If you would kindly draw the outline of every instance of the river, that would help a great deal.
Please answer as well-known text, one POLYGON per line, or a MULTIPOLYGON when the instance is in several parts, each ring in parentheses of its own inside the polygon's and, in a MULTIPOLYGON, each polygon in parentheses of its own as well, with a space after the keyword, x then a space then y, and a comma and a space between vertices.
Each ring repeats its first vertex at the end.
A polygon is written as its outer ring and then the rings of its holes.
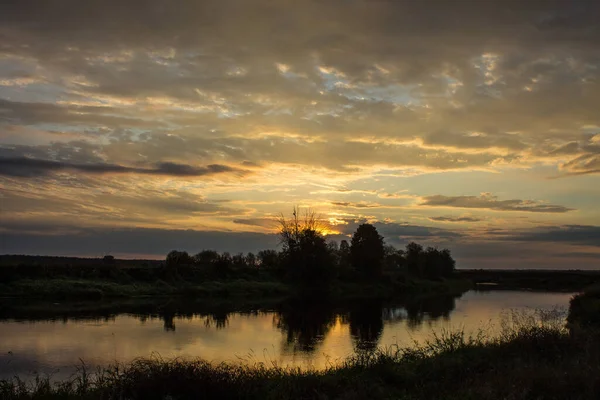
POLYGON ((320 368, 335 364, 356 352, 371 351, 377 347, 406 346, 431 338, 432 334, 461 329, 470 334, 483 330, 489 335, 497 335, 507 314, 510 310, 565 309, 572 294, 519 291, 469 291, 461 295, 429 297, 389 303, 377 300, 359 300, 335 304, 322 300, 286 302, 265 307, 241 307, 237 310, 221 306, 214 309, 164 300, 158 304, 138 306, 134 304, 114 305, 98 310, 87 310, 88 304, 51 304, 42 309, 38 305, 0 306, 0 380, 16 376, 26 379, 38 373, 51 375, 53 379, 63 379, 72 375, 82 360, 91 369, 116 362, 125 363, 139 357, 186 358, 200 357, 214 362, 249 363, 262 362, 271 365, 320 368))

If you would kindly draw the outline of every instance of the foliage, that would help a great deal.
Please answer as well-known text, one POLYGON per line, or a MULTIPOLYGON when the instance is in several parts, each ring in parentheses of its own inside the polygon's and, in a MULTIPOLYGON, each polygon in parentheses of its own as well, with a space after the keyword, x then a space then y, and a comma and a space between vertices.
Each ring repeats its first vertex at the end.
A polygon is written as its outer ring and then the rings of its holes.
POLYGON ((379 234, 374 226, 370 224, 360 224, 352 238, 350 247, 351 257, 351 261, 354 268, 362 273, 365 277, 372 278, 376 278, 381 276, 383 269, 383 264, 385 252, 384 247, 383 237, 379 234))
POLYGON ((455 268, 455 261, 451 255, 450 250, 446 249, 439 250, 433 247, 429 247, 424 251, 423 246, 414 242, 410 242, 406 247, 405 258, 408 272, 413 275, 424 278, 433 279, 443 277, 447 278, 453 275, 455 268))
POLYGON ((339 253, 338 261, 339 263, 338 265, 341 270, 348 269, 351 267, 351 254, 350 247, 349 243, 345 240, 341 240, 338 251, 339 253))
POLYGON ((279 271, 281 268, 280 256, 278 252, 274 250, 262 250, 257 253, 257 259, 259 267, 266 270, 273 271, 279 271))
POLYGON ((568 322, 573 328, 580 329, 593 329, 600 332, 600 286, 594 286, 589 288, 584 292, 573 297, 570 301, 568 322))
POLYGON ((334 259, 333 254, 319 228, 319 220, 315 213, 307 209, 302 217, 298 209, 294 208, 291 219, 287 219, 282 215, 279 220, 280 228, 279 233, 283 247, 282 257, 286 270, 287 276, 293 281, 303 285, 314 284, 318 286, 327 285, 334 276, 334 259))
POLYGON ((174 250, 169 252, 166 258, 166 263, 167 267, 172 268, 182 265, 188 265, 193 263, 192 259, 186 251, 180 251, 174 250))
POLYGON ((405 255, 407 268, 408 272, 415 276, 423 276, 423 246, 414 242, 410 242, 406 247, 405 255))

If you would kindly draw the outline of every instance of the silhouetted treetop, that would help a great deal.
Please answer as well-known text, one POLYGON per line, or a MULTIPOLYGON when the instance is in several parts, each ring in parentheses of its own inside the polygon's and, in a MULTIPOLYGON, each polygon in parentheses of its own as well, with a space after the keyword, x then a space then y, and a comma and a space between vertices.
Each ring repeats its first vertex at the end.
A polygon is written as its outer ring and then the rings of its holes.
POLYGON ((384 254, 384 242, 382 237, 374 226, 370 224, 361 224, 357 229, 352 238, 350 247, 352 264, 354 268, 361 272, 366 276, 371 277, 379 277, 382 273, 384 254))

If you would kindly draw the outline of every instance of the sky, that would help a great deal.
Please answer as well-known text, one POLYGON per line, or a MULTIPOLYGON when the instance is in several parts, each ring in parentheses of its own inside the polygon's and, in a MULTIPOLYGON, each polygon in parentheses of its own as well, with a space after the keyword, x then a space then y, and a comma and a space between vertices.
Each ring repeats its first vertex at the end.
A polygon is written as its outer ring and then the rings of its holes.
POLYGON ((600 3, 596 1, 528 1, 244 0, 194 1, 118 0, 10 0, 0 3, 0 253, 160 258, 174 248, 194 253, 208 248, 235 253, 277 247, 275 218, 296 206, 309 207, 320 215, 332 240, 348 238, 360 223, 373 222, 388 243, 401 248, 410 241, 451 249, 461 268, 600 268, 600 3))

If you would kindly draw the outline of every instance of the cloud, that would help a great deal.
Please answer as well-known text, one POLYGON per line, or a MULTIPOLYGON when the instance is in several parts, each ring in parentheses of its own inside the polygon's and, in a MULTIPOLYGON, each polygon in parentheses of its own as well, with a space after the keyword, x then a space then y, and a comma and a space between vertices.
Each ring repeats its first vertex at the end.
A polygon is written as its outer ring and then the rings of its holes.
MULTIPOLYGON (((549 138, 545 133, 552 128, 560 131, 560 142, 583 141, 572 121, 596 123, 594 87, 597 32, 592 17, 599 7, 590 1, 576 6, 559 3, 512 4, 513 13, 507 13, 504 0, 475 5, 469 1, 456 2, 453 7, 415 5, 411 1, 338 3, 306 2, 299 6, 260 0, 250 5, 228 3, 208 6, 208 2, 183 2, 175 9, 153 0, 143 5, 93 1, 82 4, 69 3, 69 16, 57 13, 52 1, 34 13, 25 4, 2 5, 3 36, 7 38, 3 51, 29 76, 36 71, 27 60, 35 60, 53 91, 62 90, 61 106, 48 102, 3 100, 4 117, 27 124, 46 124, 141 127, 153 132, 146 143, 130 143, 149 151, 170 151, 159 145, 158 129, 175 130, 185 127, 206 139, 215 156, 222 150, 229 156, 254 155, 249 160, 323 165, 340 171, 350 160, 362 166, 376 163, 436 170, 463 169, 522 162, 530 149, 542 148, 549 138), (243 142, 239 139, 268 135, 289 140, 243 142), (358 137, 379 140, 359 146, 342 143, 358 137), (462 16, 460 25, 448 15, 462 16), (297 147, 289 137, 301 138, 297 147), (411 142, 416 146, 399 146, 403 142, 411 142)), ((183 142, 182 147, 204 154, 205 146, 191 146, 183 142)))
POLYGON ((482 221, 482 219, 474 217, 461 217, 443 216, 440 216, 436 217, 429 217, 429 220, 437 222, 477 222, 482 221))
POLYGON ((363 218, 355 219, 345 218, 343 224, 334 225, 334 228, 346 235, 352 235, 361 223, 372 223, 389 244, 398 245, 402 245, 412 241, 424 241, 428 243, 434 243, 443 242, 460 238, 466 235, 458 231, 403 223, 379 221, 369 221, 363 218))
MULTIPOLYGON (((109 253, 135 255, 154 258, 163 258, 171 250, 176 249, 188 251, 193 254, 204 249, 211 249, 235 253, 240 252, 255 252, 262 249, 276 248, 278 244, 278 239, 276 235, 259 233, 155 229, 132 228, 134 229, 78 228, 75 232, 71 227, 58 230, 66 233, 48 236, 40 233, 12 232, 1 233, 3 238, 0 249, 0 253, 50 255, 64 255, 97 256, 109 253)), ((48 228, 42 225, 38 227, 30 226, 30 232, 40 232, 48 228)))
POLYGON ((544 227, 514 232, 509 232, 501 238, 504 240, 530 242, 563 243, 578 245, 584 245, 597 247, 600 246, 600 226, 588 225, 564 225, 552 227, 544 227))
POLYGON ((73 219, 83 226, 181 227, 208 230, 265 229, 266 219, 292 204, 321 206, 335 218, 349 218, 350 233, 356 219, 410 221, 405 224, 380 223, 386 237, 399 241, 413 237, 428 241, 466 241, 471 232, 418 226, 418 221, 470 223, 469 217, 431 216, 432 206, 478 209, 477 217, 501 231, 539 224, 598 223, 594 200, 600 195, 592 180, 599 169, 600 33, 596 26, 600 3, 592 1, 516 1, 508 0, 436 2, 394 1, 181 1, 175 7, 162 1, 73 0, 21 1, 0 2, 0 183, 5 221, 47 222, 46 232, 60 232, 62 220, 73 219), (492 196, 434 196, 430 193, 457 193, 456 187, 469 194, 493 189, 508 201, 492 196), (486 210, 536 213, 537 222, 506 212, 502 220, 485 217, 486 210), (549 185, 545 177, 564 175, 563 185, 549 185), (528 184, 528 195, 548 202, 521 200, 524 186, 528 184), (240 207, 227 208, 224 199, 240 207))
POLYGON ((593 174, 600 173, 600 148, 597 154, 584 154, 577 157, 562 165, 562 169, 566 170, 569 174, 574 175, 580 175, 593 174))
POLYGON ((236 173, 240 174, 247 173, 245 171, 224 165, 212 164, 205 167, 200 167, 169 162, 156 163, 152 168, 142 168, 103 163, 97 163, 81 164, 62 161, 45 160, 28 158, 0 158, 0 175, 19 177, 33 177, 42 176, 53 172, 68 171, 89 174, 120 174, 129 173, 145 175, 160 175, 178 177, 195 177, 219 174, 224 173, 236 173))
POLYGON ((278 226, 277 220, 272 218, 240 218, 235 220, 234 218, 233 223, 242 225, 255 226, 272 229, 278 226))
POLYGON ((510 200, 498 200, 498 197, 485 192, 481 196, 448 196, 440 195, 426 196, 419 205, 423 206, 440 207, 451 207, 481 209, 487 209, 497 211, 514 211, 525 212, 548 213, 566 213, 575 209, 559 205, 546 204, 534 201, 514 199, 510 200))
POLYGON ((359 208, 372 208, 387 207, 385 206, 377 203, 357 202, 331 202, 331 205, 340 207, 359 208))

